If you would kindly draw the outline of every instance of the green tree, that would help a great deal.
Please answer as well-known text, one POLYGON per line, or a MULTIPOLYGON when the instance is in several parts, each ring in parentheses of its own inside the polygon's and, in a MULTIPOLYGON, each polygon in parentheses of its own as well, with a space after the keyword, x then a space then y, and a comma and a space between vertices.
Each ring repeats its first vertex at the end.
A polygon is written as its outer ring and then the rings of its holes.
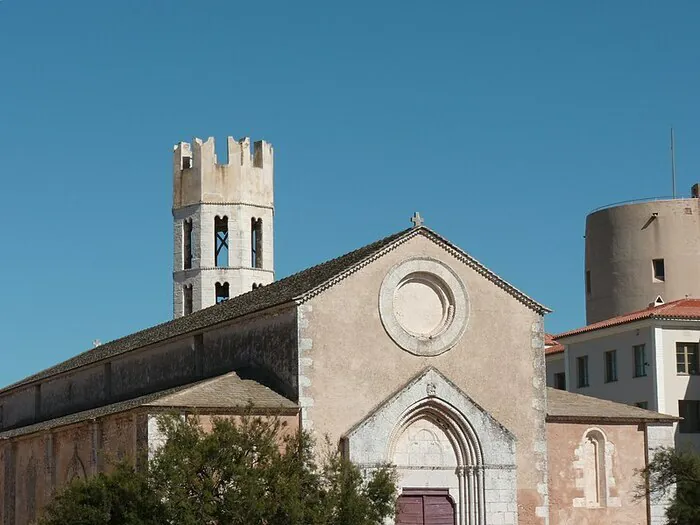
POLYGON ((182 525, 250 525, 378 525, 394 513, 396 485, 396 469, 387 465, 378 466, 363 476, 359 469, 330 448, 321 464, 317 463, 313 440, 305 433, 289 434, 279 419, 250 416, 236 422, 226 418, 213 418, 211 430, 205 431, 196 418, 162 417, 158 423, 166 438, 163 446, 153 455, 147 472, 140 472, 121 464, 112 474, 105 474, 71 485, 48 509, 40 525, 101 525, 105 524, 148 525, 176 523, 182 525))
POLYGON ((647 466, 642 472, 643 482, 638 491, 638 497, 646 496, 647 490, 651 498, 672 494, 671 501, 666 513, 668 525, 697 525, 700 521, 700 455, 690 450, 679 450, 671 448, 659 448, 647 466))
POLYGON ((85 480, 77 480, 72 483, 49 504, 44 513, 44 517, 38 522, 43 525, 167 525, 164 516, 166 508, 151 489, 147 477, 129 465, 121 463, 109 474, 102 473, 85 480))

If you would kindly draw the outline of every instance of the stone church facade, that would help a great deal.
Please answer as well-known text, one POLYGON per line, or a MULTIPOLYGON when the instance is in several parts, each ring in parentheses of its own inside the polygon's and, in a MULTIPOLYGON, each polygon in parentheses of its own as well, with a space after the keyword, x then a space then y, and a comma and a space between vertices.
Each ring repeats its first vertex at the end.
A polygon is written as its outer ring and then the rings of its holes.
MULTIPOLYGON (((30 524, 54 493, 71 480, 106 469, 110 457, 137 457, 137 451, 159 444, 155 418, 164 410, 213 415, 239 415, 250 402, 264 413, 276 413, 293 427, 312 431, 319 438, 326 436, 365 471, 390 460, 401 474, 396 524, 483 525, 521 524, 663 523, 664 501, 635 500, 636 469, 643 468, 654 446, 673 444, 672 424, 677 418, 607 401, 549 389, 545 386, 544 321, 547 309, 484 267, 467 253, 416 220, 415 226, 279 281, 268 280, 264 257, 260 268, 240 257, 241 269, 192 265, 188 269, 177 267, 182 258, 203 249, 190 239, 188 249, 181 233, 188 215, 174 206, 176 243, 183 247, 175 262, 175 319, 90 350, 0 391, 0 524, 30 524), (185 307, 184 287, 192 286, 202 305, 215 303, 224 282, 241 293, 208 308, 185 307)), ((219 205, 238 206, 208 219, 221 229, 221 216, 235 217, 251 234, 225 232, 250 252, 271 241, 271 216, 249 209, 254 202, 208 196, 219 205)), ((257 166, 244 140, 229 161, 257 166)), ((182 161, 183 145, 176 152, 176 174, 201 164, 198 158, 182 161)), ((188 213, 203 215, 192 200, 188 213)), ((271 147, 263 152, 271 163, 271 147)))

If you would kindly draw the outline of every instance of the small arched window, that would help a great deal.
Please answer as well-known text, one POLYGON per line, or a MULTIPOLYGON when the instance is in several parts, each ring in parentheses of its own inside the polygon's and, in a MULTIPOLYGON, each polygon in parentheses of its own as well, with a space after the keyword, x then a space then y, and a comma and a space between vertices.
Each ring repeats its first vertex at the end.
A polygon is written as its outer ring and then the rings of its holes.
POLYGON ((183 285, 183 311, 184 315, 188 315, 192 313, 193 309, 193 285, 183 285))
POLYGON ((229 299, 229 282, 219 283, 217 282, 215 286, 216 298, 216 302, 217 304, 229 299))
POLYGON ((585 435, 583 442, 583 468, 584 494, 585 502, 587 507, 603 507, 607 505, 607 488, 606 439, 604 435, 600 430, 594 429, 590 429, 585 435))
POLYGON ((188 269, 192 268, 192 248, 193 244, 192 242, 193 224, 192 219, 186 219, 183 223, 183 263, 184 269, 188 269))
POLYGON ((214 233, 215 237, 215 267, 229 267, 229 262, 228 256, 229 244, 228 220, 227 216, 220 217, 216 215, 214 223, 215 231, 214 233))
POLYGON ((253 217, 251 220, 251 266, 254 268, 263 268, 263 233, 262 218, 257 218, 253 217))

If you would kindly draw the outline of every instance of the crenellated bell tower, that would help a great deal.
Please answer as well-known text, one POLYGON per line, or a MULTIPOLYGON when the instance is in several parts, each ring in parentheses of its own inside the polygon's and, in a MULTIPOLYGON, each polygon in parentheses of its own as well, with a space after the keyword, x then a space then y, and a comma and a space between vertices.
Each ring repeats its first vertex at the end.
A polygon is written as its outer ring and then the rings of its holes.
POLYGON ((190 143, 182 142, 174 146, 173 186, 174 255, 173 272, 173 305, 174 317, 180 317, 274 281, 273 234, 274 199, 273 188, 273 146, 263 141, 254 142, 252 154, 250 138, 238 140, 228 136, 227 143, 228 162, 221 164, 217 161, 214 138, 203 140, 196 138, 190 143))

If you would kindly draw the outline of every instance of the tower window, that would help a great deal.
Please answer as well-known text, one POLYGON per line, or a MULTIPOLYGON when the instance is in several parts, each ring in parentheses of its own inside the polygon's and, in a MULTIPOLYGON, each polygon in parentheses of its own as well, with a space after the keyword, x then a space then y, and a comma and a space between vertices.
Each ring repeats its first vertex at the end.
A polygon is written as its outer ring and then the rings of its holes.
POLYGON ((228 219, 226 216, 222 217, 216 216, 215 219, 215 267, 228 267, 228 243, 229 239, 228 226, 228 219))
POLYGON ((184 285, 183 288, 183 311, 185 315, 191 314, 193 310, 193 294, 192 285, 184 285))
POLYGON ((263 268, 263 254, 262 243, 263 239, 262 226, 262 218, 253 218, 251 220, 251 266, 254 268, 263 268))
POLYGON ((654 280, 659 281, 665 281, 665 268, 664 259, 653 259, 652 264, 653 262, 653 274, 654 280))
POLYGON ((188 219, 183 222, 183 235, 184 261, 184 269, 188 269, 192 268, 192 237, 193 227, 192 220, 188 219))
POLYGON ((182 159, 182 169, 188 169, 192 167, 192 159, 191 157, 183 156, 182 159))
POLYGON ((215 287, 216 299, 216 304, 220 303, 229 299, 229 283, 225 282, 226 283, 216 283, 215 287))
POLYGON ((591 275, 590 270, 586 270, 585 276, 585 280, 586 292, 589 296, 591 293, 591 275))

